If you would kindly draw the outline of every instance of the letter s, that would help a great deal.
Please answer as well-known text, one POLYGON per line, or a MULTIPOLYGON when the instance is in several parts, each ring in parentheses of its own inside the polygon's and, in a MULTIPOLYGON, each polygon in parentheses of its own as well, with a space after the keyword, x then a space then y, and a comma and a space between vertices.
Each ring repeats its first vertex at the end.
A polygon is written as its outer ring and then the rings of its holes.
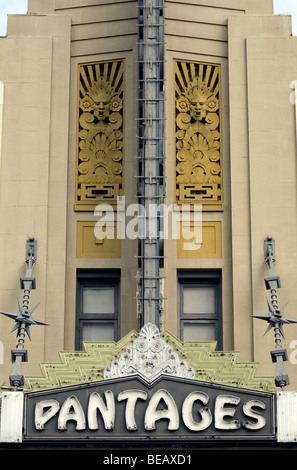
POLYGON ((251 408, 256 407, 263 409, 264 411, 266 407, 264 402, 263 402, 259 400, 251 400, 243 405, 243 410, 244 414, 248 417, 254 418, 257 421, 253 422, 246 420, 243 422, 243 426, 248 429, 253 430, 257 430, 261 429, 265 426, 266 422, 266 418, 251 408))

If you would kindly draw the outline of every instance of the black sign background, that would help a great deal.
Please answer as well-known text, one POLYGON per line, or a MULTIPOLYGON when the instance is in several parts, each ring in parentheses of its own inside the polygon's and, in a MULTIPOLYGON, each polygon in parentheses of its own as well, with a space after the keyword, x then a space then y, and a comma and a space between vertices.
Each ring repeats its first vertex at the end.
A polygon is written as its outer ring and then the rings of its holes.
MULTIPOLYGON (((275 437, 274 420, 274 394, 251 391, 234 387, 230 387, 171 377, 161 376, 154 384, 149 384, 137 375, 133 377, 109 380, 69 387, 65 387, 48 391, 34 392, 25 395, 25 426, 24 439, 40 440, 45 439, 124 439, 172 439, 202 439, 206 437, 220 438, 246 438, 250 439, 259 438, 263 439, 275 437), (100 414, 98 413, 99 429, 95 431, 89 429, 86 422, 86 429, 82 431, 76 431, 76 421, 68 421, 66 430, 59 432, 57 424, 59 412, 45 424, 44 430, 36 430, 34 420, 36 402, 44 400, 54 398, 62 405, 65 400, 72 395, 76 396, 84 410, 87 422, 87 408, 90 395, 94 392, 102 394, 107 390, 113 390, 116 406, 114 430, 105 430, 100 414), (262 429, 254 431, 249 430, 242 426, 236 430, 219 430, 214 427, 214 411, 215 399, 220 394, 234 395, 240 399, 240 403, 235 407, 236 411, 231 420, 237 419, 241 423, 248 418, 242 413, 242 405, 246 402, 252 400, 260 400, 265 403, 265 411, 261 412, 266 417, 266 424, 262 429), (179 411, 180 423, 177 431, 168 431, 168 419, 161 419, 156 422, 156 429, 148 432, 144 427, 144 416, 149 400, 158 389, 165 389, 172 395, 179 411), (207 406, 211 411, 213 418, 212 424, 206 429, 198 432, 189 430, 184 424, 181 414, 182 404, 187 395, 195 391, 200 391, 205 393, 210 397, 207 406), (137 427, 137 431, 127 431, 125 417, 126 401, 118 402, 117 397, 119 392, 131 389, 140 389, 146 391, 148 396, 146 401, 138 400, 136 406, 135 416, 137 427)), ((199 415, 193 406, 193 415, 198 420, 199 415)))

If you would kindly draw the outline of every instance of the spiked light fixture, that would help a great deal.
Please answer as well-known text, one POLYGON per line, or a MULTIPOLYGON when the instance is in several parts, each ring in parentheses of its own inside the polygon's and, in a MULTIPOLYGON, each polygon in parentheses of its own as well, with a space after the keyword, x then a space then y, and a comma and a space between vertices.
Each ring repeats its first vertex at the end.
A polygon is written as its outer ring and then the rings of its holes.
POLYGON ((275 349, 271 353, 272 361, 276 363, 275 382, 276 386, 281 387, 282 389, 290 383, 289 378, 284 366, 284 361, 288 360, 287 350, 282 348, 281 337, 285 338, 283 329, 283 325, 297 323, 297 321, 287 318, 283 313, 287 305, 286 303, 281 309, 278 308, 277 295, 277 289, 281 287, 280 278, 276 276, 274 271, 275 255, 275 243, 272 237, 267 237, 264 242, 264 256, 269 272, 269 277, 265 278, 266 289, 271 291, 271 302, 267 298, 268 309, 268 313, 264 315, 251 315, 255 318, 268 322, 268 326, 264 334, 268 333, 273 327, 275 338, 275 349))
POLYGON ((21 286, 24 290, 23 300, 22 304, 17 298, 19 311, 15 313, 11 312, 0 312, 2 314, 14 320, 15 320, 15 325, 10 332, 17 330, 18 343, 15 349, 11 351, 12 361, 14 365, 13 371, 10 375, 10 385, 16 389, 21 388, 24 384, 24 378, 22 370, 22 362, 27 362, 27 351, 24 347, 25 338, 26 334, 31 341, 30 326, 35 325, 45 325, 47 324, 33 317, 32 314, 39 304, 30 309, 29 308, 30 291, 36 287, 35 280, 32 276, 33 269, 36 262, 37 248, 37 241, 33 238, 28 238, 26 246, 26 276, 20 279, 21 286))

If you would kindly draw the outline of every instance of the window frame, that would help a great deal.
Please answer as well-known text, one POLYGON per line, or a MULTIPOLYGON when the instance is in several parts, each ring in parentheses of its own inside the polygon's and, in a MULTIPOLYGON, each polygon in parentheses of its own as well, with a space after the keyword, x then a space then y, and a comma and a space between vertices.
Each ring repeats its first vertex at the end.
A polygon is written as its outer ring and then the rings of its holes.
POLYGON ((221 270, 178 270, 177 272, 178 296, 177 294, 178 302, 178 335, 181 340, 184 341, 184 323, 196 325, 200 323, 203 324, 214 324, 217 345, 217 349, 222 350, 223 346, 222 310, 222 281, 221 270), (183 290, 184 286, 188 286, 193 287, 198 286, 207 287, 211 286, 215 288, 215 313, 203 313, 199 314, 191 313, 184 313, 183 304, 183 290))
POLYGON ((118 341, 120 338, 120 314, 121 310, 120 305, 120 280, 121 282, 120 270, 111 270, 107 269, 101 270, 96 269, 90 270, 78 269, 76 279, 76 314, 75 337, 75 350, 83 350, 83 326, 91 323, 102 324, 113 323, 114 329, 114 341, 118 341), (115 300, 114 313, 83 313, 83 290, 87 287, 109 287, 114 286, 115 291, 114 302, 115 300))

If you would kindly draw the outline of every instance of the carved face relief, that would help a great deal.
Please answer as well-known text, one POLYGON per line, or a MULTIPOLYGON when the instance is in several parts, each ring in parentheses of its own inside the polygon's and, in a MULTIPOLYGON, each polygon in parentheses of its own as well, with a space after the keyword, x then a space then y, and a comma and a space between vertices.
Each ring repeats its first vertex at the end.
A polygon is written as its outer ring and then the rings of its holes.
POLYGON ((110 366, 106 367, 104 371, 104 379, 129 376, 134 374, 138 374, 145 378, 149 382, 155 379, 158 375, 163 374, 188 378, 195 378, 195 371, 184 361, 180 361, 178 357, 160 336, 160 332, 155 325, 148 323, 141 330, 138 338, 134 341, 133 345, 129 346, 119 359, 112 362, 110 366))
POLYGON ((213 112, 218 108, 217 101, 212 95, 208 96, 204 93, 204 91, 194 86, 193 90, 193 94, 189 101, 190 101, 190 114, 193 119, 201 121, 201 120, 206 118, 207 113, 213 112))
POLYGON ((109 114, 110 110, 110 104, 111 100, 115 94, 109 82, 106 81, 104 77, 100 77, 98 81, 93 85, 91 89, 87 94, 92 101, 92 108, 94 113, 94 117, 95 117, 99 120, 103 120, 107 118, 109 114))

